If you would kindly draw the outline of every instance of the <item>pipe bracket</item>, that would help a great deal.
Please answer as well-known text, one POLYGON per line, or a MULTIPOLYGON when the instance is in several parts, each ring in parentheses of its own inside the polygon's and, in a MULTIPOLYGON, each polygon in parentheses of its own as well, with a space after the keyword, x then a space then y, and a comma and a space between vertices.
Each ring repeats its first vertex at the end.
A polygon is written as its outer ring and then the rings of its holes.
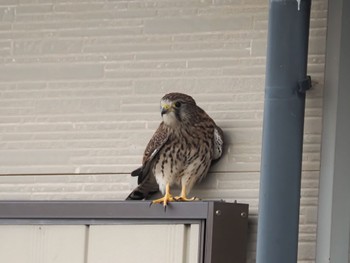
POLYGON ((307 90, 311 89, 312 85, 311 82, 311 78, 308 74, 306 77, 307 78, 298 82, 298 92, 302 93, 306 93, 307 90))

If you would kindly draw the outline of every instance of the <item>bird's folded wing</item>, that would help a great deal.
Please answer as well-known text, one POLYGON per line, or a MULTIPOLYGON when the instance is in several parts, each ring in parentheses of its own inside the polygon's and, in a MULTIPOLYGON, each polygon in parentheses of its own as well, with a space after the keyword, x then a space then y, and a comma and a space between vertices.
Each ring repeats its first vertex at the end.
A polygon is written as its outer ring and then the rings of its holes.
POLYGON ((141 169, 141 171, 138 171, 139 169, 135 170, 132 174, 134 173, 136 176, 136 170, 139 174, 138 182, 139 184, 146 178, 149 173, 149 172, 152 162, 159 152, 164 145, 167 141, 169 137, 168 129, 166 129, 166 128, 163 122, 162 122, 147 145, 144 154, 143 159, 143 163, 141 169))

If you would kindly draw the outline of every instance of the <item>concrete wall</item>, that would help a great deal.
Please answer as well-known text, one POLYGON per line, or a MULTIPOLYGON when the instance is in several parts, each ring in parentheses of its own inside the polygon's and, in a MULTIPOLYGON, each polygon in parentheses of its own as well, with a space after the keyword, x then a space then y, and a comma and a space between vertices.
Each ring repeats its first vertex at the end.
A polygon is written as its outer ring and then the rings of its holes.
MULTIPOLYGON (((207 179, 193 191, 198 197, 250 203, 251 222, 248 263, 255 262, 256 225, 257 219, 264 83, 268 5, 267 1, 247 0, 136 0, 125 1, 82 0, 1 0, 0 8, 0 199, 123 199, 136 184, 135 178, 129 178, 129 173, 140 164, 144 148, 160 121, 159 100, 166 92, 179 91, 192 95, 200 106, 207 111, 225 132, 227 144, 223 158, 212 170, 207 179)), ((321 117, 327 7, 327 0, 313 0, 310 39, 309 73, 317 83, 307 96, 301 208, 299 263, 314 263, 319 168, 320 164, 321 117)))

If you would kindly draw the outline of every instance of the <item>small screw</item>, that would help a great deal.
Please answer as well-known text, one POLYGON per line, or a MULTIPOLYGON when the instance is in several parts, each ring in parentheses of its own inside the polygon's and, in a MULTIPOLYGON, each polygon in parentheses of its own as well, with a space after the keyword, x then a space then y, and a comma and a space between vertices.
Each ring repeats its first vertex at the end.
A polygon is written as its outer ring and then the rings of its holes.
POLYGON ((221 210, 216 210, 215 213, 218 217, 219 216, 221 215, 221 210))
POLYGON ((242 212, 241 215, 241 217, 246 218, 247 216, 246 212, 242 212))

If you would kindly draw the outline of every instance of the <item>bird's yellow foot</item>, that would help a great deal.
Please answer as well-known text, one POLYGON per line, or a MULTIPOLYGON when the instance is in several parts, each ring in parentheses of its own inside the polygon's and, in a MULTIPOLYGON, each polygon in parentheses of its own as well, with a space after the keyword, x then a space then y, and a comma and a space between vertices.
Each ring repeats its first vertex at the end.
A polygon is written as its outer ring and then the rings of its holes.
POLYGON ((176 201, 187 202, 195 201, 199 201, 200 199, 196 197, 188 198, 185 196, 178 196, 174 197, 175 202, 176 201))
POLYGON ((180 196, 177 196, 173 198, 177 201, 184 202, 199 201, 200 199, 196 197, 188 198, 187 197, 186 184, 183 184, 182 187, 181 191, 180 196))
POLYGON ((166 207, 169 202, 173 202, 176 201, 173 197, 172 195, 168 194, 165 195, 161 198, 153 200, 152 203, 153 204, 159 204, 163 203, 163 206, 166 207))
POLYGON ((170 193, 170 187, 169 183, 167 183, 165 189, 165 193, 163 197, 152 201, 152 204, 159 204, 163 203, 163 205, 166 209, 166 207, 169 201, 170 202, 174 202, 175 200, 171 194, 170 193))

